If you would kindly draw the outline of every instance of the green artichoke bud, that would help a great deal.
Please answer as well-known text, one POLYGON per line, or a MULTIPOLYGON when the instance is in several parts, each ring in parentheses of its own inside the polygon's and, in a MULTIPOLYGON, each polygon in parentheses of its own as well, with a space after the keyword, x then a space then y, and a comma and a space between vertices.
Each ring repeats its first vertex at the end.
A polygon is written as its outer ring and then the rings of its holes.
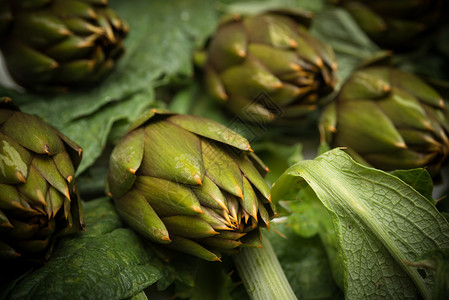
POLYGON ((291 120, 305 116, 316 109, 318 100, 332 92, 335 84, 335 72, 337 65, 333 50, 308 32, 308 27, 311 21, 311 14, 304 12, 288 11, 271 11, 253 16, 237 17, 223 21, 218 27, 207 48, 207 56, 204 70, 208 88, 213 96, 224 101, 229 110, 243 119, 256 122, 269 122, 275 119, 291 120))
POLYGON ((123 41, 128 31, 128 26, 112 9, 107 6, 107 0, 19 0, 10 2, 12 13, 12 20, 7 33, 1 44, 1 49, 5 57, 7 67, 13 79, 25 88, 43 91, 65 91, 68 87, 91 85, 100 80, 112 71, 116 61, 124 51, 123 41))
POLYGON ((219 260, 222 252, 237 251, 240 246, 256 246, 260 244, 260 236, 259 227, 267 227, 274 212, 270 200, 270 190, 262 175, 267 169, 253 153, 247 140, 224 126, 211 120, 195 116, 175 114, 159 110, 153 110, 144 115, 119 142, 112 152, 107 180, 107 192, 114 199, 118 212, 128 225, 150 241, 211 261, 219 260))
POLYGON ((8 97, 0 98, 0 261, 10 261, 16 258, 21 258, 35 262, 43 262, 49 254, 56 237, 84 229, 84 219, 79 197, 75 183, 75 171, 81 160, 82 149, 76 144, 61 133, 35 116, 20 112, 12 103, 8 97))
POLYGON ((379 0, 375 1, 367 0, 333 0, 340 4, 352 15, 354 19, 370 38, 383 48, 399 51, 400 50, 408 50, 420 45, 424 38, 428 37, 430 32, 442 23, 449 13, 449 6, 447 0, 424 0, 420 1, 410 0, 379 0))
POLYGON ((348 147, 348 151, 361 161, 376 168, 388 171, 398 169, 408 169, 426 167, 433 176, 438 175, 439 170, 446 160, 449 152, 448 128, 448 121, 445 116, 445 105, 441 96, 431 87, 414 75, 394 68, 382 66, 368 66, 354 72, 343 85, 336 99, 325 108, 322 115, 321 124, 322 140, 326 141, 331 147, 343 146, 348 147))

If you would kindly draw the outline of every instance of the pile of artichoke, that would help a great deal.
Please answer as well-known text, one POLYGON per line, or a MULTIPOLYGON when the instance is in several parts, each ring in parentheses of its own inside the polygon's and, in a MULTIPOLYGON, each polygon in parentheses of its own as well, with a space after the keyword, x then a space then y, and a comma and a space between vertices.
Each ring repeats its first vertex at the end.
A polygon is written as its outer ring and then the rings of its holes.
POLYGON ((274 10, 252 16, 242 16, 225 19, 219 26, 208 46, 206 64, 204 69, 207 86, 213 96, 224 101, 230 111, 246 121, 265 123, 281 118, 285 120, 296 120, 309 114, 316 109, 318 103, 321 98, 331 93, 336 82, 335 73, 337 65, 334 53, 331 48, 309 33, 307 29, 311 21, 311 14, 300 11, 274 10))
POLYGON ((42 91, 65 91, 68 87, 92 85, 100 80, 113 70, 116 60, 124 53, 123 41, 128 31, 128 26, 112 9, 107 6, 107 1, 99 0, 40 0, 32 1, 20 0, 14 1, 2 0, 0 4, 0 47, 5 59, 6 65, 13 79, 27 89, 42 91))
POLYGON ((20 112, 9 98, 3 97, 0 101, 0 262, 11 260, 17 260, 41 263, 47 259, 56 238, 71 233, 76 232, 84 228, 84 219, 75 179, 75 172, 81 160, 82 149, 76 144, 61 133, 35 116, 20 112))
MULTIPOLYGON (((204 71, 207 87, 213 96, 222 100, 227 109, 243 120, 256 123, 280 121, 296 122, 316 111, 322 113, 319 126, 322 140, 332 147, 343 147, 357 160, 379 169, 390 170, 426 167, 432 175, 437 175, 449 156, 449 123, 444 101, 438 92, 414 75, 389 66, 367 64, 355 70, 321 111, 317 109, 324 99, 335 91, 337 62, 333 49, 308 32, 312 15, 303 11, 271 10, 255 15, 235 16, 224 19, 208 43, 204 71)), ((118 142, 111 153, 106 181, 106 192, 113 200, 120 216, 128 225, 148 241, 210 261, 221 261, 221 254, 234 254, 244 247, 258 247, 261 243, 261 228, 267 228, 276 213, 270 198, 270 188, 264 178, 268 169, 252 150, 247 139, 215 121, 201 117, 154 109, 141 116, 118 142)), ((75 173, 81 160, 82 148, 38 117, 20 111, 8 98, 0 98, 0 263, 23 260, 41 263, 48 259, 56 238, 85 229, 80 197, 75 181, 75 173)), ((59 91, 93 84, 108 75, 124 51, 123 42, 129 27, 108 5, 106 0, 0 0, 0 44, 8 70, 15 81, 27 89, 35 91, 59 91)), ((387 1, 342 0, 341 2, 374 40, 388 47, 398 48, 425 33, 427 29, 437 25, 447 4, 442 0, 418 1, 416 7, 404 9, 406 1, 388 2, 389 12, 384 11, 387 1), (400 19, 389 13, 400 12, 400 19)))
POLYGON ((261 175, 268 170, 255 155, 246 139, 217 122, 200 117, 175 114, 159 110, 152 110, 138 121, 112 151, 107 182, 108 193, 114 200, 119 213, 129 226, 149 240, 179 251, 185 252, 210 261, 220 260, 220 252, 232 252, 242 246, 260 246, 259 227, 267 227, 275 212, 270 201, 270 189, 261 175))

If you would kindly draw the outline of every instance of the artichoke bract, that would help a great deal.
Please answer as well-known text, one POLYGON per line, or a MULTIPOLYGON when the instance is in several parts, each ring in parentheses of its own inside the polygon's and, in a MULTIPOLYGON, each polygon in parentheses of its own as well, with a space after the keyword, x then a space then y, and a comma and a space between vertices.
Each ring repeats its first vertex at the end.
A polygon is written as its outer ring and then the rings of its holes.
POLYGON ((100 80, 112 71, 116 62, 124 51, 123 40, 126 36, 129 29, 127 24, 112 9, 107 6, 107 0, 38 0, 34 1, 19 0, 8 1, 11 9, 11 20, 6 34, 0 46, 5 58, 6 65, 12 78, 19 84, 28 89, 43 91, 64 91, 73 86, 89 86, 100 80))
POLYGON ((270 190, 262 175, 267 169, 252 151, 246 139, 222 125, 212 120, 196 116, 176 114, 161 110, 151 110, 132 126, 130 130, 115 147, 111 155, 109 172, 107 178, 107 192, 114 199, 118 212, 128 225, 150 241, 211 261, 220 260, 221 252, 236 252, 240 246, 260 246, 260 236, 259 227, 267 227, 274 212, 270 199, 270 190))
POLYGON ((428 37, 430 32, 444 21, 449 13, 449 6, 447 0, 424 0, 420 1, 410 0, 379 0, 375 1, 367 0, 333 0, 341 5, 352 15, 354 19, 373 41, 382 47, 397 51, 408 50, 420 45, 423 39, 428 37))
POLYGON ((409 169, 426 167, 433 176, 437 176, 440 168, 446 161, 449 153, 448 126, 448 121, 445 116, 445 105, 443 99, 433 88, 417 77, 410 73, 386 66, 368 66, 355 71, 343 85, 336 99, 327 106, 323 112, 320 126, 323 140, 333 147, 343 146, 348 147, 348 151, 361 161, 376 168, 388 171, 398 169, 409 169))
POLYGON ((79 146, 58 131, 35 116, 20 112, 14 105, 8 97, 0 98, 0 261, 12 261, 17 258, 32 262, 41 263, 47 258, 57 237, 84 229, 84 218, 75 182, 75 171, 81 160, 82 150, 79 146))
POLYGON ((225 105, 233 113, 245 120, 256 122, 268 122, 281 118, 285 120, 296 119, 306 116, 316 109, 320 99, 332 92, 336 81, 335 72, 337 65, 333 50, 307 31, 312 18, 310 13, 297 11, 277 10, 256 15, 230 18, 221 22, 207 47, 207 56, 204 69, 206 83, 212 95, 217 98, 225 101, 225 105))

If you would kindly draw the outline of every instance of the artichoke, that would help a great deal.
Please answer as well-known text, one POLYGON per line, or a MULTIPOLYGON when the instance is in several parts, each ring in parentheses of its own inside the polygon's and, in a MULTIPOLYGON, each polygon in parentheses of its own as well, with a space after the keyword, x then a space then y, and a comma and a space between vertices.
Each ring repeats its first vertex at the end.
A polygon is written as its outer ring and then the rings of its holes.
POLYGON ((57 237, 84 229, 84 218, 74 178, 76 169, 81 159, 82 149, 76 144, 61 133, 35 116, 20 112, 8 98, 3 97, 0 103, 0 260, 3 264, 7 261, 24 261, 40 263, 47 258, 57 237))
POLYGON ((107 178, 107 192, 113 199, 120 215, 130 227, 152 242, 211 261, 219 260, 222 252, 235 252, 242 246, 256 246, 260 244, 260 236, 259 227, 267 227, 274 211, 270 201, 270 189, 261 175, 267 169, 253 153, 247 140, 224 126, 211 120, 195 116, 176 114, 159 110, 151 110, 135 123, 114 149, 111 155, 109 172, 107 178))
POLYGON ((10 4, 11 14, 11 23, 0 46, 5 58, 7 67, 13 79, 27 89, 43 91, 64 91, 70 87, 91 85, 103 78, 112 71, 116 61, 124 52, 123 41, 128 31, 128 26, 112 9, 107 6, 107 0, 39 0, 31 1, 23 0, 11 1, 1 0, 10 4))
POLYGON ((327 106, 323 112, 320 126, 323 140, 333 147, 341 146, 348 147, 348 151, 361 161, 376 168, 388 171, 398 169, 410 169, 422 167, 427 167, 432 176, 438 176, 440 167, 445 163, 449 152, 448 128, 449 123, 445 116, 445 105, 441 96, 431 87, 414 75, 391 67, 383 66, 367 66, 355 71, 343 85, 336 99, 327 106))
POLYGON ((424 0, 420 1, 410 0, 379 0, 375 1, 367 0, 333 0, 341 5, 352 15, 354 19, 370 38, 383 48, 399 51, 402 50, 408 50, 420 45, 424 38, 428 37, 430 32, 441 24, 447 16, 449 12, 448 0, 424 0))
POLYGON ((306 116, 317 108, 318 100, 332 92, 335 84, 335 72, 337 65, 333 50, 308 32, 308 27, 311 21, 311 15, 305 12, 278 10, 262 13, 257 15, 232 18, 221 22, 207 47, 207 52, 204 70, 207 86, 213 96, 224 101, 229 110, 243 119, 254 122, 269 122, 276 119, 293 120, 306 116))

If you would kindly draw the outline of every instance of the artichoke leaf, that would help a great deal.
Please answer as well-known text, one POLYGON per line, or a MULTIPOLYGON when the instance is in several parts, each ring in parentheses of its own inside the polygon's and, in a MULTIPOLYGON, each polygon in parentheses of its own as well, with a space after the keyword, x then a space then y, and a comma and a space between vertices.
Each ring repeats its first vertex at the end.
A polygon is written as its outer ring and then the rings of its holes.
POLYGON ((394 87, 388 96, 376 102, 379 106, 398 128, 411 128, 424 131, 428 130, 432 130, 432 127, 425 111, 416 98, 404 91, 394 87))
POLYGON ((218 234, 211 225, 207 222, 198 217, 194 216, 187 216, 179 215, 175 216, 172 216, 160 218, 170 233, 175 235, 187 238, 203 238, 213 236, 218 234))
POLYGON ((195 185, 201 184, 204 174, 204 169, 201 154, 201 149, 200 140, 198 136, 183 129, 164 120, 160 120, 150 124, 144 128, 144 158, 141 165, 140 172, 144 175, 161 178, 168 180, 195 185), (168 131, 171 135, 166 135, 168 131))
POLYGON ((227 150, 214 144, 214 142, 201 139, 202 157, 203 155, 204 166, 207 176, 218 186, 222 189, 238 197, 243 198, 243 181, 241 172, 238 166, 227 150))
POLYGON ((431 106, 441 108, 445 108, 444 102, 440 95, 428 84, 414 75, 406 72, 401 72, 397 70, 392 69, 391 72, 392 83, 405 90, 414 96, 418 99, 431 106))
POLYGON ((114 149, 111 154, 110 164, 109 167, 112 171, 108 173, 108 180, 115 183, 112 185, 108 185, 108 192, 114 197, 120 197, 127 192, 134 182, 136 177, 135 173, 139 168, 142 162, 144 150, 144 136, 143 129, 139 129, 134 131, 123 137, 121 141, 114 149))
POLYGON ((257 189, 266 199, 270 199, 270 188, 260 173, 256 168, 250 159, 244 154, 239 155, 235 155, 233 160, 236 160, 239 167, 245 176, 257 189))
POLYGON ((241 245, 242 245, 242 242, 238 240, 228 239, 222 238, 218 236, 216 237, 209 237, 202 240, 202 243, 206 244, 206 245, 225 250, 230 250, 236 248, 241 245))
POLYGON ((120 216, 141 234, 145 237, 153 241, 160 243, 170 243, 170 238, 167 229, 162 221, 143 195, 136 191, 130 191, 121 197, 115 200, 115 205, 120 216))
POLYGON ((376 99, 381 98, 390 93, 391 89, 391 85, 389 79, 389 74, 388 69, 383 68, 378 70, 371 68, 367 70, 357 71, 347 80, 345 84, 342 88, 340 92, 340 97, 346 101, 352 100, 365 99, 376 99))
POLYGON ((338 122, 338 129, 335 135, 335 143, 341 146, 349 146, 359 153, 369 152, 377 152, 392 151, 399 148, 405 148, 406 144, 396 129, 392 122, 376 104, 369 101, 362 100, 350 102, 339 103, 338 122), (360 131, 360 128, 365 128, 365 131, 360 131))
POLYGON ((258 219, 258 209, 259 201, 257 196, 254 190, 253 191, 253 187, 246 177, 243 177, 243 198, 240 198, 239 201, 241 205, 241 206, 256 222, 258 219))
POLYGON ((205 176, 203 182, 202 186, 198 187, 192 187, 192 190, 195 194, 202 206, 205 206, 210 208, 219 209, 223 209, 227 211, 226 200, 219 188, 208 176, 205 176))
POLYGON ((49 157, 35 156, 31 163, 34 168, 40 173, 42 177, 46 179, 49 184, 54 187, 68 199, 71 200, 68 184, 66 180, 59 172, 53 160, 49 157))
POLYGON ((24 208, 22 203, 23 201, 21 199, 17 190, 14 186, 9 185, 5 184, 0 184, 0 209, 22 209, 24 208))
POLYGON ((242 136, 236 133, 227 127, 209 119, 191 115, 184 115, 178 114, 169 117, 167 121, 177 125, 191 132, 196 134, 230 146, 234 147, 243 151, 248 151, 251 149, 248 140, 242 136))
POLYGON ((166 246, 175 250, 181 249, 185 252, 209 261, 221 261, 220 256, 212 251, 207 249, 194 241, 193 240, 177 236, 171 236, 172 242, 166 246))
POLYGON ((28 175, 30 162, 31 162, 31 156, 29 152, 16 142, 6 135, 0 132, 0 183, 8 183, 12 184, 24 182, 28 175))
POLYGON ((220 27, 222 34, 211 42, 210 49, 209 51, 216 54, 215 58, 210 61, 217 69, 220 72, 230 66, 236 65, 242 62, 245 58, 247 54, 247 40, 246 33, 242 25, 243 24, 231 21, 224 24, 220 27))
POLYGON ((203 212, 199 201, 195 194, 188 186, 167 180, 159 178, 147 176, 138 176, 135 185, 135 189, 139 191, 147 200, 155 210, 159 216, 188 215, 196 215, 203 212))
POLYGON ((47 205, 46 200, 46 196, 48 188, 49 187, 46 180, 36 168, 31 164, 30 168, 26 183, 22 184, 17 187, 19 192, 24 195, 27 199, 31 200, 29 204, 36 204, 47 205))
POLYGON ((55 130, 50 126, 46 124, 36 116, 18 112, 14 112, 10 118, 0 126, 0 131, 11 138, 24 147, 36 153, 52 155, 65 151, 64 145, 55 130))

